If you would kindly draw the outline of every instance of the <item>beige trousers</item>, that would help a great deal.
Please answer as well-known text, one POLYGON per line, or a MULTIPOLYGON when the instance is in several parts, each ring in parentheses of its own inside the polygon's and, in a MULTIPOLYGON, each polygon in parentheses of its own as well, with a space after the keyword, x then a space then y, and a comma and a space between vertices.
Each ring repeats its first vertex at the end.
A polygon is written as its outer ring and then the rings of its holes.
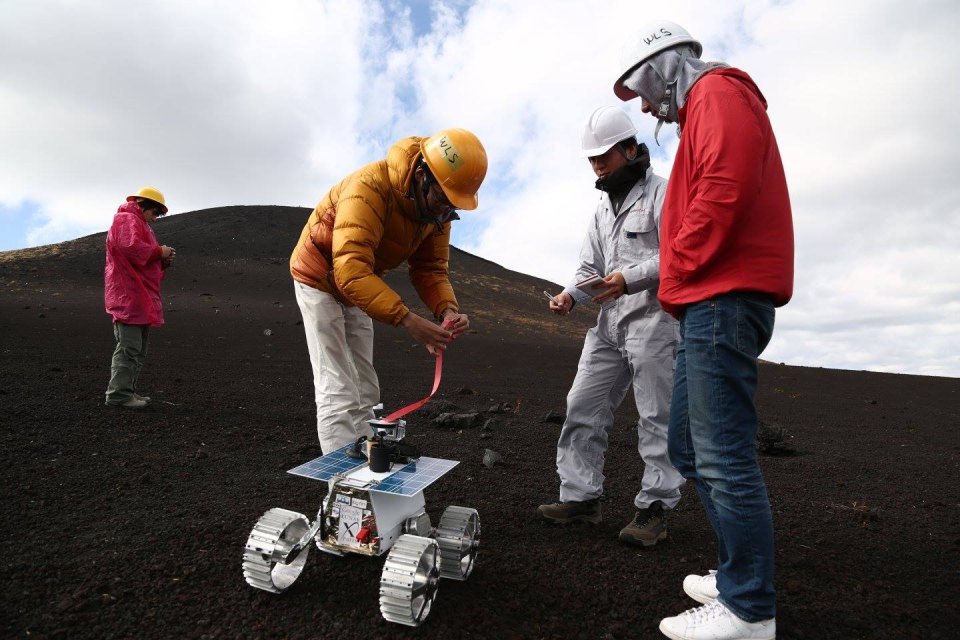
POLYGON ((327 454, 355 440, 362 435, 372 435, 367 421, 374 418, 373 406, 379 403, 380 393, 378 379, 373 362, 373 320, 357 307, 346 307, 329 294, 295 281, 295 295, 301 311, 314 380, 318 436, 323 453, 327 454))

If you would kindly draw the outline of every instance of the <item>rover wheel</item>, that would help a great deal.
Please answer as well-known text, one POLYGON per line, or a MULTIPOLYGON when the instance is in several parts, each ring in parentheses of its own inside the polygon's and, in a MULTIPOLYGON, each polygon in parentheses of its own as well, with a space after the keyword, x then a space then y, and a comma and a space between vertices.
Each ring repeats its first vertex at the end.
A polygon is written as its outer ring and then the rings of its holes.
POLYGON ((290 556, 294 547, 311 528, 305 515, 280 508, 274 508, 267 511, 258 521, 248 537, 243 556, 243 571, 246 581, 250 586, 274 593, 281 593, 291 586, 302 572, 309 550, 307 545, 291 561, 290 556))
POLYGON ((387 621, 414 627, 419 626, 427 617, 435 598, 439 581, 439 549, 436 540, 407 534, 399 537, 390 550, 383 569, 380 582, 380 609, 383 616, 387 621))
POLYGON ((477 510, 458 506, 450 506, 443 512, 434 536, 440 546, 440 576, 462 581, 468 578, 473 569, 479 545, 480 527, 479 516, 477 510))
POLYGON ((405 520, 403 529, 404 533, 408 533, 422 537, 431 537, 433 530, 430 516, 424 512, 410 517, 405 520))

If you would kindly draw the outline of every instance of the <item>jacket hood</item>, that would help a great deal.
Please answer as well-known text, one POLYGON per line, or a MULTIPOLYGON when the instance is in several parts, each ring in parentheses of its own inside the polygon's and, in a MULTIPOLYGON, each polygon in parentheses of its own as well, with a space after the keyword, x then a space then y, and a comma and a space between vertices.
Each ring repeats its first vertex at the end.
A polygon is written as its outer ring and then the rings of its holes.
POLYGON ((118 207, 117 213, 131 213, 137 215, 142 218, 143 216, 141 209, 139 205, 136 201, 127 201, 118 207))
POLYGON ((420 147, 421 137, 413 136, 397 141, 388 151, 386 160, 390 185, 398 197, 407 198, 409 194, 411 182, 417 162, 421 156, 420 147))
POLYGON ((679 45, 663 51, 648 59, 623 80, 624 86, 633 91, 659 110, 661 119, 665 118, 669 122, 677 122, 677 111, 684 106, 690 89, 702 76, 714 70, 728 67, 724 62, 709 62, 701 60, 693 47, 684 45, 679 45))
POLYGON ((742 83, 754 93, 766 109, 768 105, 766 100, 759 88, 747 73, 739 69, 731 67, 721 68, 710 73, 712 73, 736 80, 742 83))

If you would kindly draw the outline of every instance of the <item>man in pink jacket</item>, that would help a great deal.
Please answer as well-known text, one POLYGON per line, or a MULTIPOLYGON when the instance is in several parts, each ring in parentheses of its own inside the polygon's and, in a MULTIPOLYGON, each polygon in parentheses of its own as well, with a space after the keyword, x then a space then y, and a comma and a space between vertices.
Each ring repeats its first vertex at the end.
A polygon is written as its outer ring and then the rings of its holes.
POLYGON ((106 239, 105 292, 105 310, 112 316, 116 346, 112 357, 111 377, 105 396, 105 403, 109 406, 137 409, 147 405, 149 398, 140 396, 135 392, 138 377, 147 353, 149 328, 163 326, 163 310, 160 295, 160 283, 175 257, 175 249, 159 245, 150 224, 168 212, 163 194, 154 188, 144 187, 119 207, 106 239))
POLYGON ((694 481, 717 539, 718 569, 707 574, 686 576, 683 591, 704 606, 661 620, 660 631, 673 640, 772 640, 775 636, 774 541, 771 510, 755 447, 758 421, 754 400, 758 382, 758 358, 772 336, 776 308, 787 303, 792 296, 794 251, 791 207, 783 167, 762 94, 748 74, 722 63, 701 61, 702 46, 677 24, 661 20, 639 31, 623 48, 621 75, 614 84, 614 92, 623 100, 641 97, 643 111, 658 119, 657 132, 664 122, 678 124, 680 141, 663 206, 661 222, 659 300, 664 310, 680 320, 681 341, 678 347, 668 435, 669 459, 684 477, 694 481))

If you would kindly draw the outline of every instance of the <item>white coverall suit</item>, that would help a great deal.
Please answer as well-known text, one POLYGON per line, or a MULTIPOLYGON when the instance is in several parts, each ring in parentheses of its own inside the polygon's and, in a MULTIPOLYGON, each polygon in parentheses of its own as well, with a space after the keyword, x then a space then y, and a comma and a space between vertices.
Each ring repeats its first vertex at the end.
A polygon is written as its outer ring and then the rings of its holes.
POLYGON ((667 182, 648 169, 645 180, 640 180, 630 189, 616 217, 608 193, 603 193, 581 249, 580 264, 572 284, 564 290, 579 304, 591 299, 573 286, 593 274, 604 276, 619 271, 626 281, 626 294, 600 308, 597 324, 587 332, 575 379, 567 397, 567 415, 558 441, 557 467, 561 482, 559 499, 563 502, 591 500, 602 496, 604 459, 615 411, 632 385, 638 413, 638 450, 645 466, 635 504, 638 509, 646 509, 659 500, 667 510, 676 506, 684 480, 667 458, 667 430, 679 329, 676 321, 661 309, 657 299, 659 280, 659 222, 667 182))

